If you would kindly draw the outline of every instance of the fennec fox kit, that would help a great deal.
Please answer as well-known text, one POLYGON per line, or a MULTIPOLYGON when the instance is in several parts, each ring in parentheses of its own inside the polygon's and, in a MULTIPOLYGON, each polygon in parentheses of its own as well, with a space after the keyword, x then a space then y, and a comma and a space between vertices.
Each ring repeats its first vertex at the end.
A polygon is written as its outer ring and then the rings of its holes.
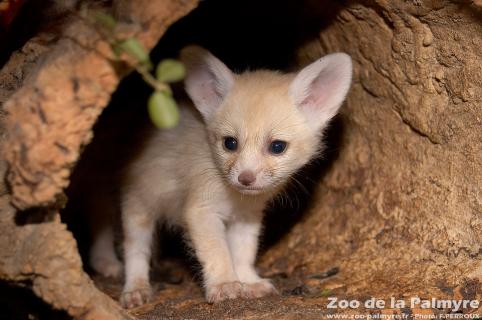
MULTIPOLYGON (((168 224, 181 226, 201 265, 206 299, 210 303, 239 297, 256 298, 277 292, 269 280, 259 277, 254 267, 263 212, 266 205, 284 186, 292 175, 320 152, 320 140, 324 129, 340 107, 350 87, 352 68, 351 58, 343 53, 330 54, 314 62, 295 74, 283 74, 271 71, 257 71, 234 74, 218 59, 202 48, 191 46, 182 50, 181 57, 187 69, 185 88, 195 107, 187 105, 181 106, 181 122, 177 128, 158 132, 151 137, 139 155, 128 168, 121 192, 124 238, 125 283, 121 299, 123 305, 130 308, 145 303, 150 297, 149 269, 154 228, 159 219, 168 224)), ((99 269, 120 270, 117 259, 108 259, 109 263, 99 269)), ((96 256, 113 256, 103 251, 96 256)))

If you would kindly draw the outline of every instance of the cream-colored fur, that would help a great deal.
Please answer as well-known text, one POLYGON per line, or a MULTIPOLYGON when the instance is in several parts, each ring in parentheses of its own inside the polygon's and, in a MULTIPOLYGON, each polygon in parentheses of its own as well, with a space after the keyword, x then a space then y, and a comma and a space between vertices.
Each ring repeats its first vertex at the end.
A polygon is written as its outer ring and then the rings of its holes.
POLYGON ((186 90, 197 108, 187 103, 181 105, 181 121, 177 129, 161 130, 151 137, 128 169, 122 188, 122 218, 124 233, 125 284, 121 300, 125 307, 137 306, 147 301, 150 295, 149 268, 153 230, 159 218, 169 224, 182 226, 202 266, 206 298, 210 303, 239 297, 254 298, 277 292, 268 280, 259 277, 254 267, 263 212, 267 202, 286 184, 292 174, 312 159, 319 151, 321 134, 329 119, 336 113, 346 94, 351 78, 351 59, 345 54, 331 55, 304 69, 301 73, 285 75, 269 71, 256 71, 236 75, 208 52, 198 47, 189 47, 183 51, 182 58, 187 67, 186 90), (281 154, 271 154, 268 147, 273 140, 287 141, 287 149, 281 154), (248 188, 239 183, 238 176, 248 169, 257 179, 248 188), (236 137, 239 148, 235 151, 226 150, 223 144, 224 137, 236 137))

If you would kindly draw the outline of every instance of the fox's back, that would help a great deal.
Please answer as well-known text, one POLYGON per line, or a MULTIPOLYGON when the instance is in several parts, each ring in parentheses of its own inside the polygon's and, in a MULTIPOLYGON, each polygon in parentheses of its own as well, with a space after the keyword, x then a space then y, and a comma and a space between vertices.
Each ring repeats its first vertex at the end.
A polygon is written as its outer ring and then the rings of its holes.
POLYGON ((141 197, 143 203, 151 208, 156 214, 165 215, 168 220, 176 221, 181 212, 187 196, 193 185, 204 185, 208 187, 216 183, 219 176, 211 155, 207 135, 203 121, 193 106, 187 102, 180 105, 181 119, 179 125, 172 129, 164 130, 155 129, 144 137, 145 141, 141 144, 137 154, 128 165, 121 190, 121 195, 123 202, 129 197, 141 197))

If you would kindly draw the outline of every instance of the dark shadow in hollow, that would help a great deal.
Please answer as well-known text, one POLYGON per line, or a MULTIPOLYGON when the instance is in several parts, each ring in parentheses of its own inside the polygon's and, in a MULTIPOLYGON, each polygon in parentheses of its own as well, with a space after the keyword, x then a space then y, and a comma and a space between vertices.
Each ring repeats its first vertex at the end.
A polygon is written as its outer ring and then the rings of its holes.
POLYGON ((292 67, 297 48, 307 41, 317 38, 320 31, 331 24, 337 13, 343 6, 346 1, 308 0, 266 0, 262 1, 252 0, 207 0, 201 2, 198 8, 172 26, 168 30, 152 53, 154 59, 164 56, 176 56, 179 50, 187 44, 198 44, 208 49, 236 72, 248 69, 256 69, 260 68, 282 70, 292 67))
POLYGON ((69 199, 66 207, 62 212, 62 220, 66 223, 77 239, 80 253, 85 265, 88 269, 88 250, 90 246, 91 231, 88 225, 96 225, 96 219, 105 219, 105 215, 96 217, 92 212, 98 212, 98 200, 103 203, 107 201, 110 205, 109 209, 114 216, 115 230, 120 230, 120 204, 119 189, 121 181, 121 176, 124 167, 131 157, 136 156, 130 151, 139 150, 144 140, 138 138, 143 131, 151 129, 151 124, 147 113, 146 100, 151 90, 142 80, 140 76, 134 73, 122 81, 112 97, 109 105, 100 116, 93 129, 94 138, 90 144, 85 147, 71 177, 71 183, 66 192, 69 199))
MULTIPOLYGON (((321 30, 330 24, 343 3, 315 0, 256 1, 252 0, 207 0, 201 2, 198 8, 170 28, 151 54, 154 63, 165 57, 175 57, 179 50, 189 44, 195 43, 208 49, 235 71, 263 68, 281 70, 288 70, 296 64, 296 49, 307 41, 316 38, 321 30)), ((96 171, 112 172, 122 169, 117 156, 129 149, 129 145, 141 143, 135 140, 136 132, 149 125, 146 109, 146 101, 151 91, 138 75, 133 74, 125 79, 114 94, 110 105, 99 119, 95 127, 93 142, 87 146, 74 173, 70 194, 76 193, 77 186, 85 188, 79 192, 92 192, 93 186, 99 183, 107 183, 114 186, 120 182, 115 177, 107 178, 95 175, 96 171), (75 181, 75 176, 83 178, 89 175, 89 166, 94 162, 95 167, 91 174, 90 182, 83 186, 75 181)), ((336 157, 342 130, 342 122, 339 118, 331 126, 327 133, 327 148, 324 159, 315 161, 296 177, 304 186, 289 190, 290 198, 295 206, 281 206, 280 201, 270 208, 266 221, 266 234, 263 241, 264 247, 271 245, 281 238, 298 221, 309 204, 309 197, 314 186, 319 179, 327 170, 336 157)), ((79 241, 79 247, 85 260, 88 243, 88 234, 85 227, 86 223, 81 221, 86 216, 82 212, 89 209, 82 200, 76 201, 74 196, 70 202, 64 216, 79 241)), ((183 242, 178 237, 164 242, 163 255, 179 257, 185 251, 183 242)), ((118 210, 118 202, 114 204, 118 210)))

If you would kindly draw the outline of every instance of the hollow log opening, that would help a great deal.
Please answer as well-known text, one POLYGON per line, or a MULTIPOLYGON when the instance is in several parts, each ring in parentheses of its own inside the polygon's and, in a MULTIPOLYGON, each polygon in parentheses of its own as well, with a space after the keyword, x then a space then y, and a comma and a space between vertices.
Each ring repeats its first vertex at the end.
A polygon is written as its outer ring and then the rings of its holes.
MULTIPOLYGON (((341 111, 325 134, 326 149, 324 155, 302 170, 298 183, 268 209, 257 267, 262 275, 272 279, 281 295, 254 300, 233 300, 214 305, 206 304, 199 279, 199 265, 184 246, 179 233, 161 229, 160 244, 152 263, 153 301, 127 312, 117 304, 123 281, 101 277, 89 268, 89 211, 120 211, 116 191, 123 160, 134 146, 141 144, 138 133, 150 126, 145 105, 151 89, 126 67, 113 62, 108 44, 78 14, 84 7, 76 1, 26 1, 6 34, 2 56, 0 99, 2 155, 0 170, 6 181, 0 188, 0 292, 3 297, 0 301, 10 318, 22 319, 29 314, 37 318, 122 319, 134 318, 203 319, 248 318, 319 319, 328 314, 403 313, 448 314, 451 310, 429 306, 390 306, 390 298, 410 301, 411 297, 464 300, 481 300, 482 168, 482 10, 479 2, 419 1, 237 1, 143 1, 117 0, 90 2, 89 11, 99 7, 118 18, 118 33, 139 38, 155 62, 166 57, 176 57, 180 49, 191 43, 202 45, 237 72, 261 68, 293 72, 328 53, 347 52, 355 62, 352 86, 341 111), (16 31, 30 9, 43 7, 46 17, 15 39, 16 31), (357 308, 327 308, 330 297, 362 302, 357 308), (384 307, 370 309, 363 303, 374 297, 388 301, 384 307), (98 210, 91 204, 113 200, 98 210), (29 301, 16 308, 19 300, 29 301)), ((469 307, 458 311, 467 314, 482 314, 482 308, 469 307)))

